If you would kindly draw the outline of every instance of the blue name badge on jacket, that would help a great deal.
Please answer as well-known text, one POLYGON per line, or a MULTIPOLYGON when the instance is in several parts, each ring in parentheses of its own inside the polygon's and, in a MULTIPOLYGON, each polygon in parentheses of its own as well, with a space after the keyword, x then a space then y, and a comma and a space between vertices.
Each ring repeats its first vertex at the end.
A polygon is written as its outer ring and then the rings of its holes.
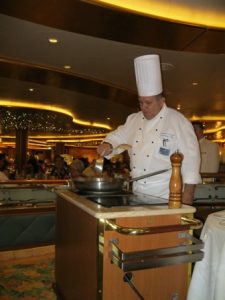
POLYGON ((160 147, 159 152, 160 154, 165 156, 169 156, 170 152, 170 149, 166 148, 160 147))

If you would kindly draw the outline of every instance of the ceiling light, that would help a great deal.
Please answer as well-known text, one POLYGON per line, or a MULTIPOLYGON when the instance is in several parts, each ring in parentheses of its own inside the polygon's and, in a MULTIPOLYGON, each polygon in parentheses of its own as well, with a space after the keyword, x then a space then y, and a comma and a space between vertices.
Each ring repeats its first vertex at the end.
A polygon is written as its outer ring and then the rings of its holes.
POLYGON ((179 103, 177 106, 177 110, 180 110, 181 109, 181 105, 179 103))
POLYGON ((102 128, 110 130, 112 130, 111 126, 110 126, 106 124, 99 123, 87 121, 84 121, 76 118, 74 114, 70 111, 62 108, 50 105, 38 104, 34 102, 33 103, 23 102, 19 102, 11 100, 4 100, 0 99, 0 105, 2 106, 6 106, 28 108, 45 110, 50 111, 58 112, 69 116, 72 117, 74 123, 80 124, 81 125, 95 127, 102 128))
POLYGON ((34 88, 29 88, 29 91, 32 92, 34 91, 34 88))
POLYGON ((64 65, 64 69, 71 69, 71 66, 69 65, 64 65))
POLYGON ((194 86, 197 86, 198 84, 198 82, 192 82, 193 87, 194 86))
POLYGON ((98 138, 94 139, 93 138, 89 139, 76 139, 72 140, 62 139, 54 138, 56 139, 48 139, 47 142, 50 143, 57 142, 70 143, 79 142, 83 142, 98 141, 102 141, 102 138, 98 138))
POLYGON ((225 29, 224 16, 223 1, 208 1, 206 6, 203 0, 201 5, 199 5, 199 1, 181 1, 177 0, 169 1, 145 0, 135 0, 131 1, 123 0, 86 0, 86 1, 95 3, 99 5, 105 5, 111 7, 115 7, 124 10, 128 11, 132 11, 136 13, 145 15, 152 17, 156 17, 175 22, 180 22, 186 24, 203 26, 207 28, 218 28, 225 29))
POLYGON ((49 38, 48 41, 53 44, 54 44, 58 43, 58 39, 56 38, 49 38))
POLYGON ((221 121, 217 121, 215 125, 216 129, 217 128, 222 126, 222 122, 221 121))

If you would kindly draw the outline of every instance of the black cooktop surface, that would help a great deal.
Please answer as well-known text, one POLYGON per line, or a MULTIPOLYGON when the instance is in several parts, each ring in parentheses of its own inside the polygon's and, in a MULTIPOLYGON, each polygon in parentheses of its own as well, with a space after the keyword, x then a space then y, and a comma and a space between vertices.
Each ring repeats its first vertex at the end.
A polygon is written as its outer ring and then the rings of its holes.
POLYGON ((124 192, 117 194, 110 193, 106 194, 96 194, 98 193, 84 195, 86 196, 85 197, 91 201, 96 203, 105 207, 126 206, 133 206, 154 205, 167 205, 168 201, 165 199, 159 198, 152 196, 139 194, 135 194, 124 192))

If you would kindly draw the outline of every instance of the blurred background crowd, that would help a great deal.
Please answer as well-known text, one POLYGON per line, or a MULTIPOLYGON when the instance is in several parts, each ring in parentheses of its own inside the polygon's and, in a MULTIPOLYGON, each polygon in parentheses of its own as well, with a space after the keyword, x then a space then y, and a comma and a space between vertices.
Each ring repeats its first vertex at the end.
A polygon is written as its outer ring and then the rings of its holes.
MULTIPOLYGON (((81 176, 88 177, 92 177, 97 175, 95 172, 95 158, 91 161, 84 157, 80 157, 76 158, 66 154, 56 155, 52 161, 44 157, 44 152, 33 152, 28 158, 23 168, 22 172, 18 175, 16 165, 14 160, 10 158, 4 153, 0 153, 0 181, 12 180, 17 179, 66 179, 75 178, 81 176)), ((129 162, 121 156, 119 158, 115 158, 111 160, 104 159, 103 170, 103 176, 110 176, 114 177, 125 176, 129 176, 129 162)))

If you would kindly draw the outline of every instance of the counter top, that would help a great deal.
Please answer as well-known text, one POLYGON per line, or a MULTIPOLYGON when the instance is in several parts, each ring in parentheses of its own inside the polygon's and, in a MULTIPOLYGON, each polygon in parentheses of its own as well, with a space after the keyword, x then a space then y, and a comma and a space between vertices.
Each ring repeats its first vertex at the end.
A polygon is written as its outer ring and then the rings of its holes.
POLYGON ((169 209, 167 204, 163 205, 159 205, 127 206, 116 206, 108 208, 95 203, 85 198, 85 196, 81 196, 72 191, 66 190, 59 190, 55 192, 62 198, 68 201, 76 206, 80 208, 89 214, 98 219, 104 218, 107 219, 111 219, 125 217, 130 217, 153 216, 161 215, 182 214, 186 214, 193 213, 197 210, 194 207, 186 205, 182 205, 182 207, 178 209, 169 209))

